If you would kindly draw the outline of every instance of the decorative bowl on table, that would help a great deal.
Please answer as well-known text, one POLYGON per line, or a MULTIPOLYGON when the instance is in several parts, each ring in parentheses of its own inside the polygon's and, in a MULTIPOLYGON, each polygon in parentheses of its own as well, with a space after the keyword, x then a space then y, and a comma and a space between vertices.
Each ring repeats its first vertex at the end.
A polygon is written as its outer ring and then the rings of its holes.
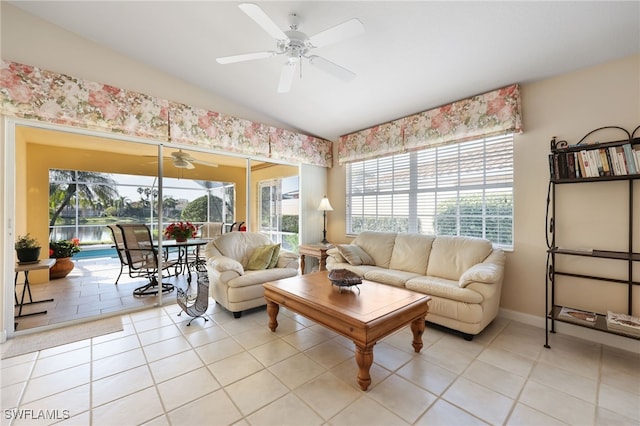
POLYGON ((332 284, 337 286, 341 288, 346 287, 356 286, 362 283, 362 277, 359 275, 349 270, 345 269, 335 269, 330 271, 328 277, 332 284))

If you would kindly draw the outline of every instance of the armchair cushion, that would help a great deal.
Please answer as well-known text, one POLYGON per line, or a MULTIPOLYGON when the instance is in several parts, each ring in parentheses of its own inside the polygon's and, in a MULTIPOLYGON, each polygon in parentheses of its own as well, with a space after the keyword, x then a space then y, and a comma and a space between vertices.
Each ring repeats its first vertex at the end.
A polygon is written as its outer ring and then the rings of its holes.
MULTIPOLYGON (((246 269, 249 270, 258 270, 267 269, 272 262, 272 258, 274 257, 274 252, 277 247, 279 253, 279 245, 271 244, 267 244, 269 245, 264 245, 254 248, 251 254, 248 259, 246 269)), ((277 263, 277 257, 276 260, 277 263)))
POLYGON ((271 269, 275 267, 277 267, 280 251, 280 243, 273 245, 273 249, 271 261, 267 267, 267 269, 271 269))
POLYGON ((220 272, 231 271, 237 272, 240 276, 244 274, 244 269, 241 263, 234 259, 224 256, 215 256, 208 259, 208 264, 215 270, 220 272))

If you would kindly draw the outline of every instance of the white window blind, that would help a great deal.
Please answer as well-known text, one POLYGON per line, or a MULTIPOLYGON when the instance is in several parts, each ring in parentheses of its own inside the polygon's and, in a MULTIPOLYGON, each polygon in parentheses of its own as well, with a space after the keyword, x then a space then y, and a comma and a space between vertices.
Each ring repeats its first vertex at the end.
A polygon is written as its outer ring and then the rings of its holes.
POLYGON ((497 245, 511 247, 513 243, 513 134, 479 139, 347 164, 347 234, 355 234, 367 230, 410 232, 437 235, 457 235, 487 238, 497 245))

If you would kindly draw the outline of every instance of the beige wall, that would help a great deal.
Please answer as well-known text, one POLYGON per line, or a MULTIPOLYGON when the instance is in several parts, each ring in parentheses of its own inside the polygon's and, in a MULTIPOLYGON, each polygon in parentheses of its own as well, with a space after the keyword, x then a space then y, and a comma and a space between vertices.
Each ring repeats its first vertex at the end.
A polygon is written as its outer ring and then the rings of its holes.
MULTIPOLYGON (((522 84, 524 134, 515 136, 514 153, 514 224, 514 250, 507 254, 506 275, 501 304, 502 308, 540 317, 544 315, 544 287, 546 254, 545 229, 549 143, 553 135, 574 144, 592 129, 609 125, 616 125, 631 130, 640 124, 640 54, 627 58, 542 81, 522 84)), ((572 202, 562 204, 561 218, 565 219, 560 230, 578 247, 626 249, 626 186, 617 184, 609 185, 599 184, 564 187, 578 194, 567 193, 572 202), (582 231, 569 235, 564 224, 569 221, 582 231), (580 204, 585 199, 592 202, 580 204)), ((329 239, 334 242, 348 242, 353 238, 345 234, 345 168, 336 165, 330 170, 328 178, 329 195, 334 209, 328 231, 329 239)), ((578 289, 564 289, 561 296, 568 297, 580 293, 578 301, 586 309, 601 309, 602 297, 611 306, 619 306, 620 297, 614 301, 610 293, 619 293, 620 286, 608 286, 604 292, 602 286, 589 284, 578 289)), ((636 251, 640 250, 640 185, 636 185, 636 251)), ((601 273, 615 273, 626 272, 626 266, 616 263, 596 266, 601 273)), ((640 296, 635 299, 636 313, 640 312, 640 296)), ((615 140, 621 139, 622 133, 607 135, 615 140)), ((337 163, 337 147, 334 145, 334 155, 337 163)))

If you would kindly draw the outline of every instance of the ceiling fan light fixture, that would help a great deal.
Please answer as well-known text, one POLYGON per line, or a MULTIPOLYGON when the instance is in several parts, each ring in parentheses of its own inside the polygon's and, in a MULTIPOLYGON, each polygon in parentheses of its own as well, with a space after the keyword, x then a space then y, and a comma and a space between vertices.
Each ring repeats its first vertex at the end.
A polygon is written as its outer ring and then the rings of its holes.
POLYGON ((174 158, 173 163, 176 168, 181 168, 186 169, 193 168, 193 166, 190 162, 185 160, 186 159, 178 158, 174 158))

